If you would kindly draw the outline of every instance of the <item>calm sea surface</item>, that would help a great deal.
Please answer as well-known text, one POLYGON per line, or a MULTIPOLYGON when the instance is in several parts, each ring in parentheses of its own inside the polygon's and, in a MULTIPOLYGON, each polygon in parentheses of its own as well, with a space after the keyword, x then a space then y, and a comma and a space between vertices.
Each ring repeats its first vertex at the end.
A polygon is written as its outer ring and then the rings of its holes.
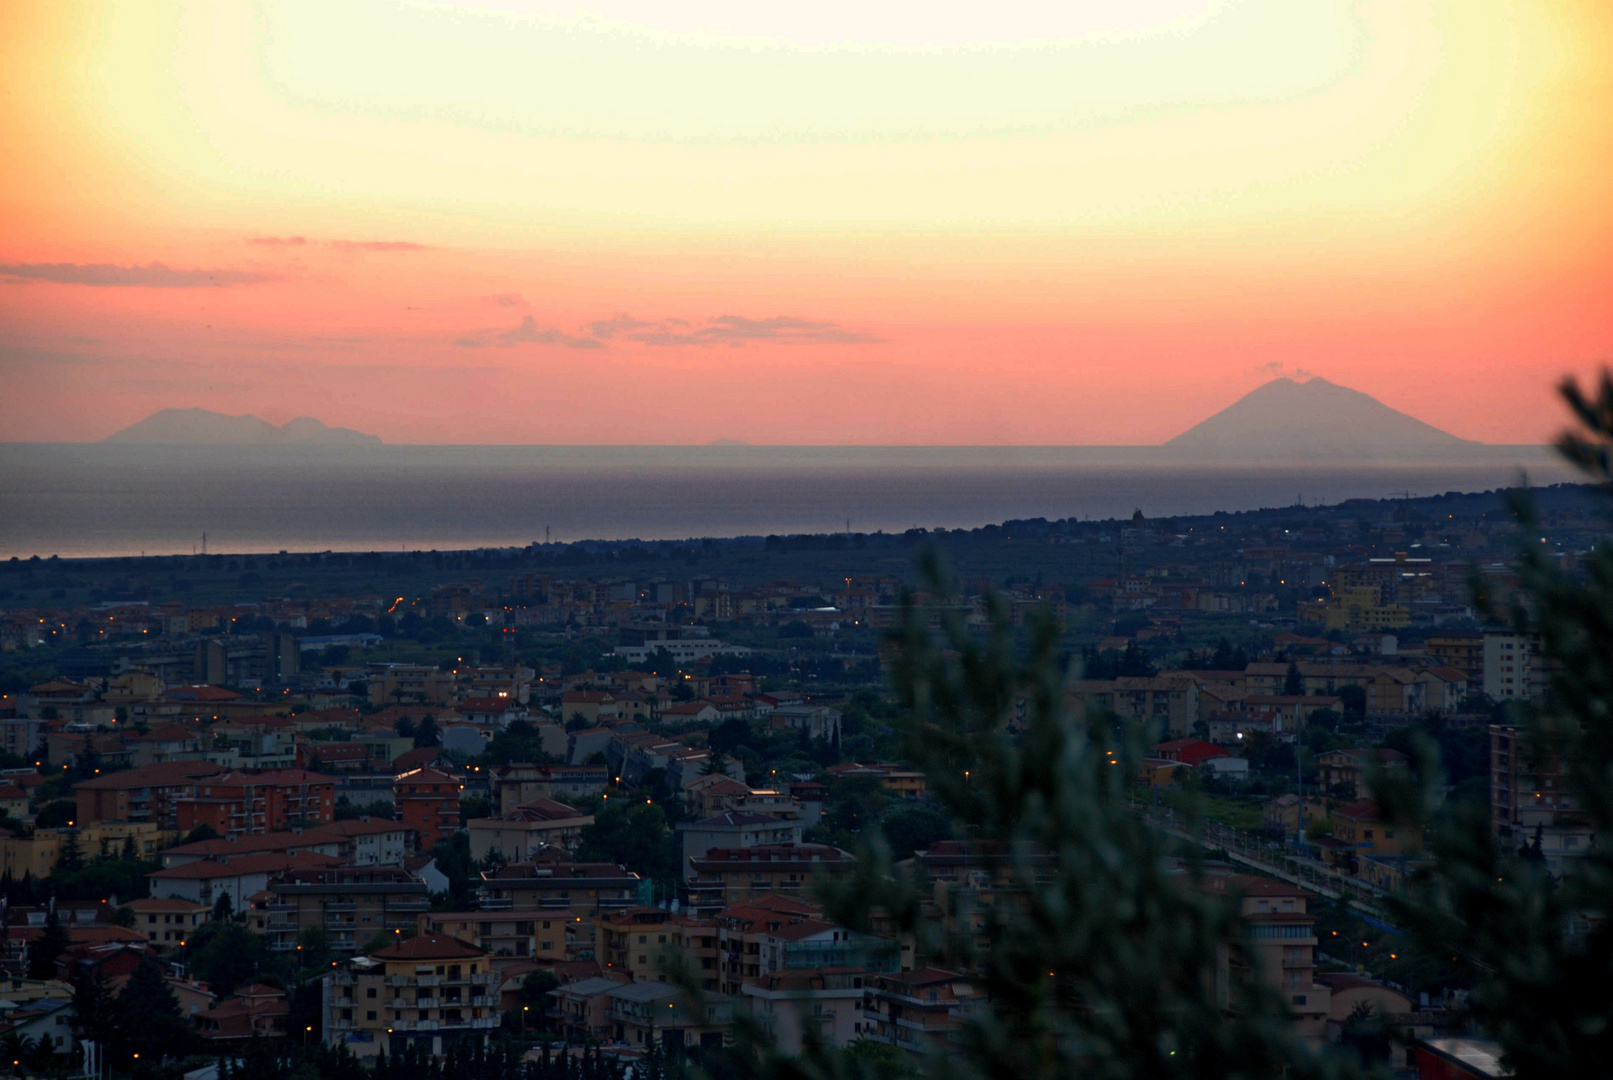
POLYGON ((1111 518, 1141 510, 1152 517, 1335 502, 1348 498, 1486 490, 1515 483, 1524 467, 1535 484, 1573 479, 1542 450, 1492 447, 1461 461, 1388 464, 1317 462, 1238 464, 1182 460, 1155 448, 492 447, 274 448, 0 444, 0 556, 93 556, 191 552, 206 532, 208 551, 439 549, 521 545, 545 539, 655 539, 840 531, 900 531, 914 526, 970 527, 1017 518, 1111 518))

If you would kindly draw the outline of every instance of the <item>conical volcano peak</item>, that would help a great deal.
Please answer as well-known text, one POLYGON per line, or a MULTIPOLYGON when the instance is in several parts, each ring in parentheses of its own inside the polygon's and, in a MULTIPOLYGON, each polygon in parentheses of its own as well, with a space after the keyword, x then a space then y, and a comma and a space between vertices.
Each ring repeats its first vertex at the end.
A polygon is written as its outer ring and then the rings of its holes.
POLYGON ((1384 404, 1370 395, 1314 376, 1303 382, 1284 375, 1259 386, 1231 405, 1167 442, 1165 446, 1214 456, 1265 459, 1304 457, 1388 458, 1426 456, 1432 452, 1447 452, 1481 445, 1457 437, 1384 404))

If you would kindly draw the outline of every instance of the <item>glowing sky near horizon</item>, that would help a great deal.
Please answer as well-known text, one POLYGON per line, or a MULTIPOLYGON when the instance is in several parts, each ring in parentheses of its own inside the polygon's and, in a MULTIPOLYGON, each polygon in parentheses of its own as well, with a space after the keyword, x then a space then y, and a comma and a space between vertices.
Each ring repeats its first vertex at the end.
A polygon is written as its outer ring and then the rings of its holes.
POLYGON ((1603 0, 1218 0, 772 5, 716 0, 569 3, 19 3, 0 7, 0 387, 0 440, 98 439, 164 406, 197 406, 280 421, 306 414, 401 442, 1093 444, 1161 442, 1279 372, 1321 374, 1469 439, 1537 443, 1562 424, 1552 384, 1613 360, 1613 11, 1603 0))

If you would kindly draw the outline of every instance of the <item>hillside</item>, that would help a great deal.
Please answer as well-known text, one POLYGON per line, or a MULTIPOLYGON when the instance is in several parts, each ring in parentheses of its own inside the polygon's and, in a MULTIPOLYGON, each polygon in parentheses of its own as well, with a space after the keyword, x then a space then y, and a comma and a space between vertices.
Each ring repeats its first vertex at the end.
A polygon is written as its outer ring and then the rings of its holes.
POLYGON ((1169 449, 1216 457, 1287 459, 1298 457, 1396 458, 1466 451, 1484 444, 1461 439, 1381 403, 1370 395, 1316 378, 1302 383, 1286 377, 1273 380, 1164 444, 1169 449))

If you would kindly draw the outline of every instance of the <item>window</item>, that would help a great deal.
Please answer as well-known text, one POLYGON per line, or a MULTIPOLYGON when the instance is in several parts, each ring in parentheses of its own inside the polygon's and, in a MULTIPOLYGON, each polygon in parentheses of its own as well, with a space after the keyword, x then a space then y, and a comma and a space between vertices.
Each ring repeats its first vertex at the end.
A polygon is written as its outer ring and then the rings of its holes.
POLYGON ((377 1017, 376 1011, 370 1009, 366 1014, 366 1019, 369 1021, 375 1021, 377 1017))
POLYGON ((376 998, 377 994, 377 989, 374 987, 369 987, 366 991, 366 997, 370 999, 376 998))
POLYGON ((638 941, 639 945, 643 945, 647 943, 647 935, 640 935, 638 941))
POLYGON ((1298 1005, 1303 1005, 1307 1004, 1307 995, 1301 994, 1293 995, 1291 999, 1293 1004, 1298 1005))

